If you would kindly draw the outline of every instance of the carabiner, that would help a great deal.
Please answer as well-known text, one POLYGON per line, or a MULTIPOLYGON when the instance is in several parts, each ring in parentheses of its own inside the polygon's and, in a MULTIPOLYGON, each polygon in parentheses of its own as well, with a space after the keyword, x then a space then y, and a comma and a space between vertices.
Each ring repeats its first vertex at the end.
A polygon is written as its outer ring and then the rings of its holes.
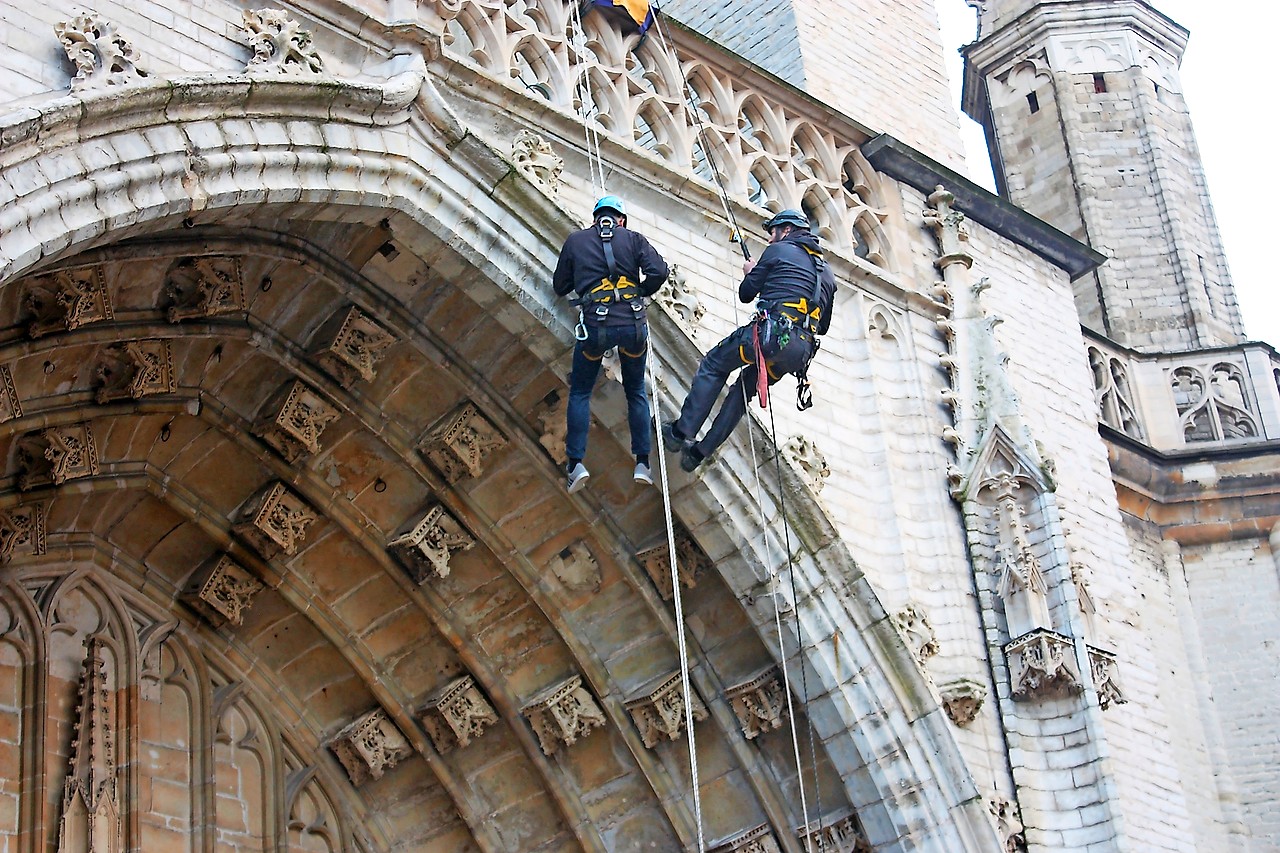
POLYGON ((585 341, 589 338, 582 307, 580 305, 579 310, 579 316, 578 321, 574 329, 574 336, 577 341, 585 341))

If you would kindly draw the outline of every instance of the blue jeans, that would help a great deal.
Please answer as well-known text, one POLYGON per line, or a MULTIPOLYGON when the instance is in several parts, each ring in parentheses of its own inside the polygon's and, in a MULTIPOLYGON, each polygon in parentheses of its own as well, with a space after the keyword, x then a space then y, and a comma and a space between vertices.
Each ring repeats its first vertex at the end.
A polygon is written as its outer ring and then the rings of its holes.
POLYGON ((650 409, 645 384, 647 349, 647 326, 643 323, 618 326, 587 325, 587 339, 576 343, 573 357, 567 413, 566 451, 569 459, 581 459, 585 457, 590 417, 590 400, 605 352, 614 346, 618 348, 622 379, 627 402, 632 455, 647 456, 651 450, 650 409))

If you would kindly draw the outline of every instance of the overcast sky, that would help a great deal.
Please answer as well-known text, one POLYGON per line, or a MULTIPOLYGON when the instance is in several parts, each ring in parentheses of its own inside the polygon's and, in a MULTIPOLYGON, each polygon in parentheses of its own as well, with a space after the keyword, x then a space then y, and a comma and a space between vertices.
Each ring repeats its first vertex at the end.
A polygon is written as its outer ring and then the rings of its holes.
MULTIPOLYGON (((1280 0, 1149 0, 1150 4, 1191 32, 1180 75, 1203 157, 1206 176, 1225 246, 1248 337, 1280 347, 1280 284, 1275 273, 1276 244, 1280 244, 1276 223, 1269 222, 1275 202, 1266 195, 1265 186, 1277 186, 1276 173, 1269 168, 1280 156, 1273 141, 1280 122, 1275 110, 1276 96, 1267 87, 1274 78, 1275 38, 1280 29, 1280 0)), ((953 49, 973 40, 976 30, 974 12, 963 0, 937 0, 947 47, 953 49)), ((982 133, 974 123, 964 118, 972 177, 991 186, 982 133)), ((960 61, 956 56, 952 66, 953 80, 959 90, 960 61)))

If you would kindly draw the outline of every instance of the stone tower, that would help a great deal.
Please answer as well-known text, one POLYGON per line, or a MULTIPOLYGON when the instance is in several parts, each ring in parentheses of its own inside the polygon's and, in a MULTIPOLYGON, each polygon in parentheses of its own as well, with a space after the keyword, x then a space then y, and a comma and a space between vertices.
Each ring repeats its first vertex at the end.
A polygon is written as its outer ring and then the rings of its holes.
POLYGON ((1109 256, 1107 264, 1075 281, 1075 299, 1084 325, 1130 347, 1142 350, 1178 350, 1234 344, 1244 340, 1242 323, 1211 204, 1178 70, 1189 32, 1142 0, 967 0, 979 10, 979 38, 965 49, 964 110, 985 128, 999 191, 1017 204, 1109 256))

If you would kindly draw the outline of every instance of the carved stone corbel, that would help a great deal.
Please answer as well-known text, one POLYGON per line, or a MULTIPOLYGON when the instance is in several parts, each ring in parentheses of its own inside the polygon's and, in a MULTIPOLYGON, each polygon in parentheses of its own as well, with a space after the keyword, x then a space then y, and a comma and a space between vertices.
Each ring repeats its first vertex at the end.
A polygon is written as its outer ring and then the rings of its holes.
POLYGON ((449 559, 452 552, 470 550, 475 544, 475 540, 442 505, 435 504, 410 529, 391 540, 387 547, 398 559, 415 583, 422 584, 432 577, 446 578, 450 572, 449 559))
POLYGON ((318 453, 320 449, 319 438, 326 426, 340 417, 339 411, 301 380, 295 380, 280 390, 266 405, 253 430, 279 452, 287 462, 293 463, 304 456, 318 453))
POLYGON ((176 390, 171 341, 153 339, 121 342, 105 348, 96 370, 99 386, 96 392, 96 401, 101 404, 118 399, 137 399, 145 396, 172 393, 176 390))
POLYGON ((342 384, 349 386, 358 381, 372 381, 376 376, 376 369, 386 350, 397 341, 394 337, 358 308, 353 306, 334 322, 326 325, 317 336, 321 343, 315 354, 318 362, 342 384))
POLYGON ((797 837, 802 843, 803 850, 812 850, 816 853, 873 853, 873 849, 856 815, 851 813, 843 817, 823 819, 821 826, 812 827, 806 835, 803 827, 797 828, 797 837))
POLYGON ((1073 640, 1049 629, 1040 628, 1032 631, 1006 644, 1004 649, 1009 665, 1012 699, 1026 701, 1062 696, 1080 692, 1082 688, 1080 676, 1075 660, 1073 640))
POLYGON ((790 438, 781 449, 782 457, 802 471, 811 489, 816 493, 821 492, 826 480, 830 476, 831 471, 825 457, 812 440, 804 436, 797 435, 790 438))
POLYGON ((167 318, 172 324, 188 319, 202 319, 220 315, 244 312, 246 303, 240 261, 238 257, 218 256, 200 256, 181 259, 167 271, 163 292, 168 301, 167 318))
POLYGON ((666 288, 662 288, 653 297, 656 302, 661 305, 689 331, 690 337, 696 337, 706 310, 695 291, 688 285, 687 277, 678 265, 672 265, 666 288))
POLYGON ((581 683, 581 677, 576 675, 543 692, 521 710, 529 721, 545 754, 552 755, 563 745, 571 746, 594 729, 605 725, 606 718, 593 697, 581 683))
POLYGON ((727 688, 725 693, 747 739, 753 739, 765 733, 782 728, 787 716, 787 708, 783 685, 776 667, 771 667, 748 681, 727 688))
POLYGON ((147 78, 149 74, 140 67, 140 58, 133 46, 118 32, 115 24, 91 13, 81 13, 70 19, 55 24, 54 29, 76 71, 71 83, 72 92, 125 84, 147 78))
MULTIPOLYGON (((689 589, 695 588, 698 576, 713 569, 713 564, 686 530, 677 527, 675 539, 678 577, 682 586, 689 589)), ((672 587, 669 544, 665 543, 637 553, 637 558, 655 585, 663 600, 672 600, 674 592, 672 587)))
POLYGON ((937 655, 940 650, 934 630, 923 607, 910 602, 907 606, 894 615, 893 619, 895 626, 907 641, 922 669, 929 657, 937 655))
POLYGON ((1100 709, 1106 710, 1113 704, 1123 704, 1128 701, 1118 681, 1118 670, 1117 657, 1115 653, 1087 644, 1086 648, 1092 676, 1099 700, 1100 709))
POLYGON ((0 365, 0 423, 22 417, 22 409, 13 380, 11 371, 7 365, 0 365))
POLYGON ((271 559, 281 553, 292 556, 298 552, 307 529, 318 517, 303 500, 291 491, 281 482, 275 482, 261 492, 247 504, 241 515, 241 522, 235 526, 235 531, 253 545, 265 559, 271 559))
POLYGON ((499 722, 499 717, 471 676, 467 674, 455 679, 430 697, 420 712, 420 718, 437 751, 444 754, 456 747, 465 747, 474 739, 480 737, 487 728, 499 722))
POLYGON ((183 593, 183 598, 208 621, 215 627, 221 627, 228 623, 239 626, 243 623, 243 613, 248 610, 254 597, 266 586, 232 559, 229 555, 222 554, 201 570, 195 573, 183 593))
POLYGON ((962 677, 950 681, 940 686, 939 690, 944 708, 948 716, 955 725, 963 728, 975 719, 983 704, 987 694, 987 689, 984 683, 967 677, 962 677))
POLYGON ((28 284, 24 297, 26 307, 33 316, 28 328, 29 335, 34 339, 55 331, 71 331, 88 324, 114 319, 113 310, 100 267, 94 266, 59 271, 33 278, 28 284))
POLYGON ((512 157, 518 171, 549 195, 553 197, 557 196, 561 185, 560 175, 563 169, 563 160, 555 154, 550 145, 541 135, 527 129, 522 129, 517 134, 512 143, 512 157))
POLYGON ((474 403, 466 402, 434 426, 418 449, 449 483, 455 483, 467 476, 478 479, 483 473, 483 462, 492 452, 505 446, 507 442, 491 421, 482 414, 474 403))
POLYGON ((709 853, 781 853, 781 849, 769 824, 766 823, 734 836, 727 840, 709 849, 709 853))
POLYGON ((50 427, 23 435, 17 442, 19 475, 18 487, 23 491, 43 485, 60 485, 68 480, 97 475, 99 468, 96 446, 90 422, 78 424, 50 427))
POLYGON ((301 76, 313 76, 323 72, 323 62, 311 40, 311 35, 285 12, 277 9, 243 10, 242 26, 247 36, 246 42, 252 53, 246 67, 246 72, 301 76))
POLYGON ((8 563, 17 552, 38 556, 46 553, 46 520, 44 506, 40 504, 28 504, 0 509, 0 563, 8 563))
MULTIPOLYGON (((654 689, 641 696, 626 703, 626 708, 631 714, 646 748, 653 749, 664 739, 672 741, 678 740, 686 722, 686 712, 681 674, 676 672, 665 679, 654 689)), ((693 692, 692 697, 693 706, 692 717, 698 722, 707 719, 708 711, 699 697, 693 692)))
POLYGON ((341 731, 329 745, 347 771, 353 785, 359 786, 370 779, 380 779, 388 768, 393 767, 413 751, 407 740, 383 709, 379 708, 360 717, 341 731))

